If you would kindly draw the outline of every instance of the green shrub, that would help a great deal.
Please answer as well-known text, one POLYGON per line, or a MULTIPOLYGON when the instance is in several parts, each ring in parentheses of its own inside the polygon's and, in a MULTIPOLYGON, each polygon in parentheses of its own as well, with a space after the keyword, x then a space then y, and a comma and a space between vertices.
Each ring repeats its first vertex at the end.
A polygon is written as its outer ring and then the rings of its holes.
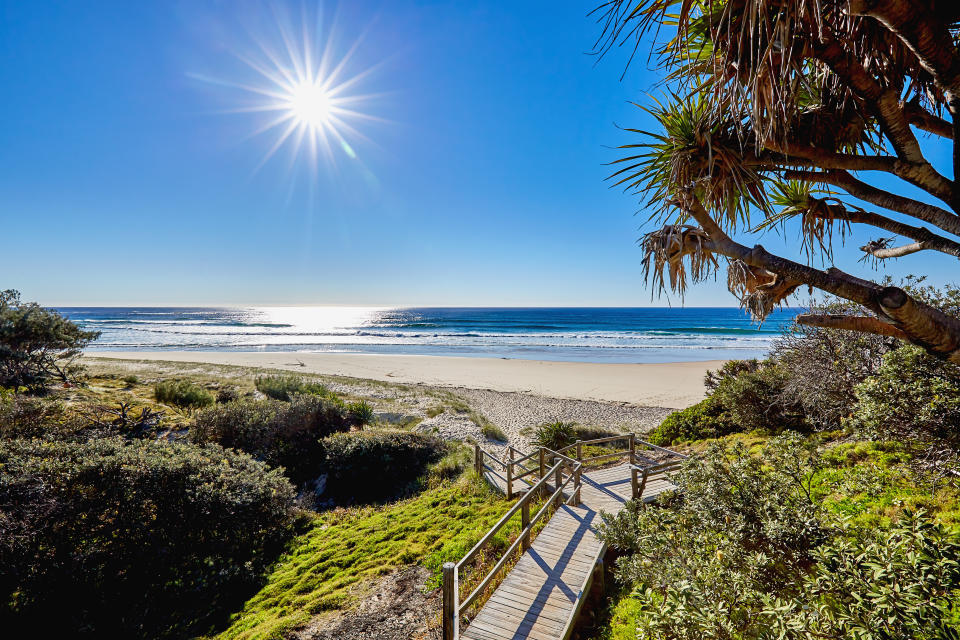
POLYGON ((291 401, 242 399, 208 408, 198 413, 190 430, 190 439, 196 443, 216 443, 222 446, 239 449, 272 466, 283 467, 289 478, 298 484, 314 479, 320 475, 323 458, 323 447, 320 440, 328 435, 349 430, 350 425, 340 405, 318 395, 294 395, 291 401))
POLYGON ((44 308, 34 303, 21 303, 19 293, 13 290, 0 291, 0 387, 39 389, 53 380, 66 382, 74 379, 80 373, 81 367, 75 363, 85 347, 99 336, 99 332, 82 330, 75 324, 58 313, 44 308))
POLYGON ((572 422, 556 421, 542 424, 537 427, 533 436, 533 442, 536 447, 545 447, 556 451, 566 446, 573 444, 577 439, 576 425, 572 422))
POLYGON ((363 400, 361 400, 347 404, 346 409, 348 418, 353 425, 361 427, 372 423, 374 419, 374 411, 372 406, 363 400))
POLYGON ((216 398, 216 403, 220 404, 224 404, 238 400, 242 396, 236 387, 224 387, 218 390, 216 398))
POLYGON ((11 636, 34 635, 73 637, 82 631, 102 637, 163 638, 193 636, 236 606, 256 583, 290 532, 294 491, 285 477, 244 455, 218 447, 106 438, 82 442, 0 441, 0 510, 4 534, 0 538, 0 621, 11 636))
POLYGON ((333 435, 322 440, 325 457, 325 465, 328 475, 325 495, 334 498, 339 503, 365 503, 395 498, 409 492, 425 474, 429 464, 440 460, 447 453, 447 444, 439 438, 405 431, 390 431, 384 430, 333 435))
POLYGON ((854 426, 868 436, 880 439, 911 439, 926 442, 936 441, 958 443, 960 439, 956 430, 960 424, 960 367, 934 358, 917 346, 905 345, 884 355, 881 365, 876 373, 856 386, 855 393, 858 401, 853 419, 854 426))
POLYGON ((721 404, 712 398, 708 398, 690 407, 671 413, 662 421, 660 425, 645 436, 653 444, 665 446, 681 442, 717 437, 733 432, 735 427, 724 414, 721 404))
POLYGON ((138 376, 134 375, 127 375, 122 378, 122 380, 128 387, 132 387, 138 384, 139 380, 138 376))
POLYGON ((179 407, 192 409, 205 407, 214 404, 215 398, 211 392, 187 380, 166 380, 158 383, 155 387, 154 396, 157 401, 174 405, 179 407))
MULTIPOLYGON (((857 332, 807 326, 794 323, 786 334, 775 341, 771 355, 785 374, 783 390, 786 395, 795 399, 809 424, 818 431, 839 429, 850 416, 856 402, 855 387, 879 368, 882 355, 890 349, 889 340, 879 336, 857 332)), ((863 307, 846 301, 834 300, 825 304, 811 306, 811 313, 824 314, 862 315, 863 307)))
POLYGON ((753 362, 748 365, 732 375, 725 375, 717 381, 710 398, 723 407, 725 416, 742 432, 761 430, 771 433, 779 433, 784 430, 804 431, 807 426, 802 408, 796 398, 786 393, 787 371, 772 361, 753 362))
POLYGON ((62 402, 47 398, 33 397, 20 394, 0 398, 0 439, 29 438, 56 438, 68 436, 79 429, 75 416, 67 410, 62 402))
POLYGON ((617 576, 633 594, 620 614, 628 614, 636 637, 665 639, 794 638, 798 640, 834 639, 951 638, 944 630, 958 621, 950 613, 960 585, 960 538, 921 514, 905 513, 887 529, 856 529, 825 508, 823 492, 837 490, 836 470, 826 469, 813 441, 791 434, 772 440, 758 455, 751 455, 743 445, 713 444, 701 455, 688 461, 674 479, 680 491, 646 507, 632 502, 617 516, 605 516, 601 535, 614 549, 625 553, 617 562, 617 576))
POLYGON ((256 378, 255 383, 256 389, 268 397, 289 402, 296 394, 310 394, 328 398, 340 402, 338 397, 321 384, 313 382, 308 382, 297 376, 280 374, 276 375, 262 376, 256 378))

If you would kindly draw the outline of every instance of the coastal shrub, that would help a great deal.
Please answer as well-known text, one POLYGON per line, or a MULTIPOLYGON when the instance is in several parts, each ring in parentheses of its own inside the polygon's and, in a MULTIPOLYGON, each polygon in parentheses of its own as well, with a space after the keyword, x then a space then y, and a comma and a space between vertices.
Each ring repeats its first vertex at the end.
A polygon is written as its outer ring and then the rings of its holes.
POLYGON ((318 383, 306 381, 298 376, 281 374, 277 375, 260 376, 256 378, 255 383, 257 390, 267 396, 278 400, 289 401, 297 394, 310 394, 328 398, 335 401, 339 401, 338 397, 327 389, 324 385, 318 383))
POLYGON ((795 397, 785 391, 788 373, 774 361, 762 361, 736 361, 724 365, 723 369, 733 369, 717 377, 711 394, 712 401, 723 407, 723 416, 740 431, 747 432, 760 430, 776 434, 784 430, 804 431, 807 427, 803 409, 795 397))
POLYGON ((192 441, 199 444, 212 443, 241 450, 274 467, 283 467, 288 477, 298 484, 314 479, 320 475, 324 452, 321 439, 332 434, 349 430, 350 423, 340 405, 320 396, 297 394, 288 402, 271 399, 256 400, 246 398, 204 409, 198 413, 189 433, 192 441))
POLYGON ((98 437, 118 436, 133 437, 154 437, 163 417, 163 413, 146 406, 136 406, 130 403, 122 402, 108 404, 96 402, 76 402, 68 404, 56 398, 29 396, 21 394, 0 400, 0 439, 27 438, 41 438, 47 440, 69 440, 80 441, 98 437))
POLYGON ((370 424, 374 421, 374 411, 372 406, 364 400, 360 400, 346 404, 346 410, 349 421, 355 426, 361 427, 370 424))
POLYGON ((236 387, 228 386, 219 389, 216 396, 216 404, 224 404, 235 401, 241 397, 240 391, 236 387))
POLYGON ((54 311, 42 307, 35 303, 23 303, 17 290, 0 291, 0 387, 39 389, 54 380, 65 382, 73 381, 82 369, 76 362, 83 348, 100 336, 99 332, 82 330, 74 323, 54 311))
POLYGON ((865 436, 885 440, 918 440, 922 442, 960 443, 960 367, 930 356, 921 348, 911 345, 904 345, 885 354, 878 371, 855 387, 857 402, 852 424, 865 436))
POLYGON ((193 636, 235 607, 257 581, 290 533, 294 492, 287 479, 246 455, 216 446, 198 447, 190 444, 101 438, 85 442, 53 442, 14 440, 0 442, 0 583, 0 622, 11 637, 96 635, 100 637, 165 638, 193 636))
MULTIPOLYGON (((861 473, 875 468, 872 458, 854 462, 852 447, 829 464, 840 465, 833 470, 817 452, 813 441, 788 433, 772 440, 760 452, 750 453, 743 444, 715 443, 687 463, 674 479, 680 491, 647 506, 631 503, 618 516, 605 516, 601 536, 623 555, 617 560, 617 576, 631 594, 617 610, 632 637, 725 639, 730 638, 795 638, 799 640, 855 638, 955 638, 958 620, 952 612, 960 582, 960 537, 923 513, 904 511, 887 527, 858 528, 837 516, 823 494, 845 484, 872 485, 861 473)), ((891 456, 890 448, 869 446, 863 455, 891 456)))
POLYGON ((155 399, 160 402, 190 409, 201 408, 214 404, 215 398, 211 392, 204 388, 187 380, 165 380, 160 382, 155 386, 154 395, 155 399))
POLYGON ((710 397, 690 407, 671 413, 654 429, 645 436, 651 443, 662 446, 668 446, 675 443, 718 437, 734 431, 734 426, 725 415, 722 405, 714 399, 710 397))
POLYGON ((378 430, 374 431, 336 434, 322 440, 327 478, 325 496, 334 498, 339 504, 366 503, 396 498, 409 492, 425 474, 429 465, 443 458, 448 449, 446 443, 441 438, 405 431, 378 430))
POLYGON ((620 434, 618 432, 602 427, 590 425, 580 425, 573 422, 555 421, 538 425, 533 433, 533 442, 535 446, 541 446, 555 450, 574 444, 578 440, 589 440, 603 438, 620 434))
POLYGON ((577 439, 576 425, 572 422, 556 421, 540 424, 534 432, 533 439, 534 445, 538 447, 545 447, 553 450, 557 450, 574 443, 577 439))
POLYGON ((127 375, 122 378, 122 380, 128 387, 132 387, 138 384, 139 380, 138 376, 134 375, 127 375))
MULTIPOLYGON (((786 333, 775 340, 770 356, 784 372, 783 393, 797 402, 810 426, 821 431, 841 428, 851 416, 857 400, 855 387, 878 370, 883 355, 895 345, 896 340, 865 333, 807 326, 794 322, 786 333)), ((839 300, 833 300, 812 306, 809 312, 819 314, 862 315, 863 311, 859 305, 839 300)))

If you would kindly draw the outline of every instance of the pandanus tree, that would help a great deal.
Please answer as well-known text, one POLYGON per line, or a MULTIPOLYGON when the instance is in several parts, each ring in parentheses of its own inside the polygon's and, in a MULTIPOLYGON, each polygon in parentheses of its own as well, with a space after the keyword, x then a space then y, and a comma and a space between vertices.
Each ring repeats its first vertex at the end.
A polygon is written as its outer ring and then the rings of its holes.
POLYGON ((654 287, 678 292, 726 267, 728 288, 758 320, 802 287, 820 290, 860 304, 862 315, 801 314, 801 323, 893 336, 921 346, 931 353, 960 365, 960 320, 914 297, 902 288, 884 285, 834 268, 816 268, 815 255, 832 265, 835 238, 843 239, 853 224, 874 227, 881 235, 860 248, 866 261, 881 261, 932 250, 960 258, 960 186, 952 177, 959 175, 960 89, 960 3, 956 0, 610 0, 595 10, 603 30, 597 44, 598 54, 625 44, 636 54, 643 43, 652 40, 652 57, 663 67, 670 98, 645 107, 661 125, 658 133, 627 129, 645 138, 622 147, 627 155, 616 161, 612 180, 654 208, 658 227, 641 238, 646 275, 654 287), (788 222, 799 227, 808 260, 794 261, 736 240, 788 222), (952 176, 944 175, 928 159, 930 144, 952 145, 952 176), (927 195, 910 198, 908 183, 927 195))

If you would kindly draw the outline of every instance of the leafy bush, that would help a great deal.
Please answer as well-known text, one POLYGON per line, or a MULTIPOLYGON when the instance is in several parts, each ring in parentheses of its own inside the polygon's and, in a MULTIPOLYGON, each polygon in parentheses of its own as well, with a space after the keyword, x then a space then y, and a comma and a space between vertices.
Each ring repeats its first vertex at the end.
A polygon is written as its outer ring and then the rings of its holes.
POLYGON ((545 423, 537 427, 533 437, 534 444, 538 447, 545 447, 553 450, 557 450, 574 443, 577 439, 576 425, 572 422, 555 421, 553 422, 545 423))
POLYGON ((38 389, 55 379, 66 382, 74 378, 81 369, 75 362, 85 347, 99 336, 99 332, 82 330, 75 324, 54 311, 48 310, 34 303, 24 303, 20 301, 19 293, 13 290, 0 291, 0 387, 38 389))
POLYGON ((802 407, 793 396, 785 392, 788 373, 774 361, 753 361, 726 363, 724 369, 732 368, 736 371, 721 376, 716 380, 711 398, 723 408, 724 417, 735 425, 738 431, 748 432, 758 430, 776 433, 786 430, 802 431, 808 428, 802 407))
POLYGON ((280 374, 280 375, 261 376, 256 378, 255 383, 256 389, 268 397, 289 402, 296 394, 312 394, 340 402, 339 398, 324 386, 313 382, 308 382, 297 376, 280 374))
POLYGON ((429 464, 439 460, 447 453, 447 444, 439 438, 405 431, 390 431, 385 430, 332 435, 322 441, 325 456, 325 466, 328 472, 326 494, 342 503, 364 503, 394 498, 405 494, 423 477, 429 464))
POLYGON ((240 398, 241 394, 236 387, 224 387, 218 390, 216 398, 216 403, 221 404, 232 402, 240 398))
POLYGON ((668 446, 675 443, 717 437, 733 432, 735 427, 726 416, 720 403, 711 397, 687 408, 671 413, 659 425, 645 436, 651 443, 662 446, 668 446))
POLYGON ((361 427, 372 423, 374 419, 374 410, 364 399, 347 404, 346 409, 348 418, 353 425, 361 427))
POLYGON ((127 375, 122 378, 122 380, 128 387, 132 387, 138 384, 139 380, 138 376, 134 375, 127 375))
POLYGON ((211 392, 187 380, 164 380, 155 385, 154 396, 157 401, 185 408, 201 408, 214 404, 215 398, 211 392))
POLYGON ((956 429, 960 423, 960 367, 934 358, 915 345, 904 345, 883 356, 882 363, 876 373, 856 386, 855 391, 857 402, 853 423, 867 436, 885 439, 917 439, 924 442, 936 441, 958 443, 960 439, 956 429))
POLYGON ((349 430, 350 425, 341 407, 325 398, 313 395, 294 395, 291 401, 242 399, 208 408, 199 412, 190 431, 191 441, 198 443, 214 443, 241 450, 270 465, 283 467, 288 475, 297 485, 320 476, 324 450, 320 440, 328 435, 349 430))
POLYGON ((605 516, 601 534, 612 547, 627 553, 617 561, 617 575, 632 591, 630 610, 636 637, 665 639, 790 638, 813 640, 817 638, 937 638, 954 636, 939 634, 950 619, 951 600, 960 586, 960 539, 920 514, 906 514, 888 530, 854 530, 824 509, 818 485, 824 464, 811 442, 792 434, 772 440, 758 456, 750 455, 742 445, 713 444, 702 456, 690 460, 674 480, 681 491, 647 507, 631 502, 618 516, 605 516))
POLYGON ((294 493, 287 479, 247 456, 217 447, 105 438, 82 442, 0 441, 0 509, 3 534, 0 539, 0 621, 12 636, 32 634, 73 637, 80 631, 104 637, 166 638, 193 635, 233 608, 256 582, 290 531, 294 493))

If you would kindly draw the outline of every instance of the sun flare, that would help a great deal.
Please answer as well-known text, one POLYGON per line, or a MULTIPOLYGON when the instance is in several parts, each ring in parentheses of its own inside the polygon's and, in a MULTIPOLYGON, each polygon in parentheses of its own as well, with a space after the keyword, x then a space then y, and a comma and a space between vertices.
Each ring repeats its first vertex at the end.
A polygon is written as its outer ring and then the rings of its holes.
POLYGON ((357 73, 349 73, 360 42, 354 42, 342 56, 337 57, 333 27, 322 29, 319 17, 312 21, 305 14, 295 20, 276 15, 275 37, 255 38, 255 51, 235 54, 239 60, 257 75, 257 81, 247 82, 201 79, 240 89, 248 95, 247 105, 227 110, 232 113, 260 113, 264 119, 252 135, 257 136, 271 133, 277 136, 256 168, 261 167, 286 145, 292 152, 292 162, 300 158, 308 159, 313 170, 317 169, 321 157, 331 166, 335 165, 337 155, 342 154, 355 161, 358 155, 351 141, 360 140, 369 141, 356 127, 358 121, 387 121, 363 112, 363 105, 381 95, 369 93, 361 95, 355 91, 380 64, 376 64, 357 73))

